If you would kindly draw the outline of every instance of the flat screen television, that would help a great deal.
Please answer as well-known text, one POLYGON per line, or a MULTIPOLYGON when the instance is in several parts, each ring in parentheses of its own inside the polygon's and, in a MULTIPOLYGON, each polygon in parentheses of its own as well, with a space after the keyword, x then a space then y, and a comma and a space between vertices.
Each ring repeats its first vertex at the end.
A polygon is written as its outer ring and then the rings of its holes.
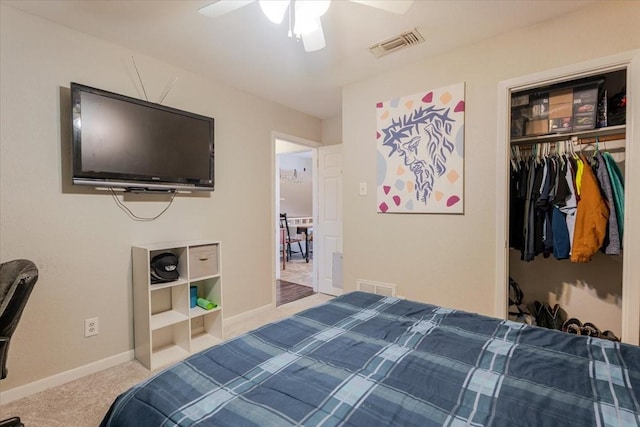
POLYGON ((214 118, 204 116, 98 89, 76 83, 71 83, 72 163, 72 184, 100 187, 112 187, 134 191, 146 191, 197 190, 214 191, 214 118))

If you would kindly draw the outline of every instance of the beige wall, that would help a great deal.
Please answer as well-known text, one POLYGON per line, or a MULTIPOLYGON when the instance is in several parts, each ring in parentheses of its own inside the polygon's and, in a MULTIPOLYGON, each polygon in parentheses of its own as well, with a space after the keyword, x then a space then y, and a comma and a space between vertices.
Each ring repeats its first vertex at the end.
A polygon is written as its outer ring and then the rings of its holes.
POLYGON ((640 44, 640 2, 598 2, 572 14, 447 53, 346 87, 343 91, 344 200, 344 285, 346 290, 354 289, 357 278, 397 284, 400 294, 410 298, 491 315, 495 313, 496 197, 505 197, 496 191, 497 88, 501 81, 638 48, 640 44), (370 190, 376 188, 375 103, 453 84, 466 82, 465 147, 465 215, 377 215, 375 190, 365 197, 358 197, 358 182, 368 182, 370 190))
MULTIPOLYGON (((23 258, 35 260, 41 274, 12 341, 8 364, 10 375, 1 383, 3 391, 133 349, 131 271, 131 244, 202 238, 221 240, 225 318, 271 303, 273 266, 271 258, 272 166, 272 130, 316 141, 321 139, 321 121, 216 83, 211 80, 74 31, 2 6, 0 41, 1 112, 0 149, 0 260, 23 258), (169 80, 179 77, 164 104, 216 118, 216 191, 205 196, 177 196, 170 209, 155 222, 135 222, 118 208, 108 193, 66 188, 61 164, 68 165, 70 153, 62 148, 68 120, 62 108, 71 80, 131 96, 142 96, 130 56, 134 55, 150 99, 158 100, 169 80), (99 317, 99 336, 84 339, 84 318, 99 317), (249 116, 250 126, 243 121, 249 116)), ((153 216, 167 205, 162 197, 137 196, 125 202, 138 215, 153 216)))
POLYGON ((342 115, 322 120, 322 143, 325 145, 329 145, 340 144, 342 141, 342 115))
POLYGON ((280 179, 279 183, 280 191, 280 213, 286 213, 288 218, 301 217, 312 217, 313 213, 313 201, 312 197, 313 189, 312 174, 313 162, 311 156, 305 157, 298 154, 290 153, 281 153, 276 155, 278 156, 279 168, 285 176, 291 176, 295 169, 297 176, 297 181, 292 181, 280 179))

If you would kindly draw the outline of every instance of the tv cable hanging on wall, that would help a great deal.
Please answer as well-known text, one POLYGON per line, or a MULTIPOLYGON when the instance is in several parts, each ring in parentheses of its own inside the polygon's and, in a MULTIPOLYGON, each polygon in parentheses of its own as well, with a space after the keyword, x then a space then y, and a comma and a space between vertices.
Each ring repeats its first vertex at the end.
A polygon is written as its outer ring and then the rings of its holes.
POLYGON ((127 213, 130 218, 136 221, 152 221, 157 219, 165 213, 169 208, 172 204, 177 193, 177 191, 170 191, 171 197, 166 207, 160 212, 156 215, 152 217, 141 217, 137 215, 121 201, 118 199, 115 189, 110 187, 109 190, 111 191, 113 200, 116 202, 117 206, 127 213))

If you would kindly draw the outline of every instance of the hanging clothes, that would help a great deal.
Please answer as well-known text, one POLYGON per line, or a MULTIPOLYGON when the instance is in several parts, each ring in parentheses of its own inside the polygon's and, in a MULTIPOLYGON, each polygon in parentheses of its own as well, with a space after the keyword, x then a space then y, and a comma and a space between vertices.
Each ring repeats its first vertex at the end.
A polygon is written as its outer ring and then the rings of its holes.
MULTIPOLYGON (((553 199, 552 218, 553 242, 553 256, 558 260, 570 258, 571 242, 572 237, 569 233, 569 228, 567 224, 567 212, 571 212, 572 219, 576 209, 575 198, 567 181, 572 179, 566 174, 570 173, 570 165, 566 158, 560 156, 559 161, 559 167, 557 175, 555 198, 553 199)), ((572 224, 576 221, 572 220, 572 224)))
POLYGON ((579 159, 582 163, 582 172, 580 188, 580 200, 578 201, 575 227, 570 260, 573 262, 590 262, 592 255, 602 247, 606 233, 609 214, 609 210, 601 194, 598 182, 593 172, 586 159, 581 155, 579 159))
POLYGON ((622 251, 624 211, 624 177, 610 153, 599 151, 597 145, 594 156, 589 160, 581 153, 577 155, 568 141, 564 145, 548 143, 534 144, 526 148, 518 147, 512 148, 510 183, 510 209, 509 246, 521 252, 521 261, 532 261, 541 253, 545 258, 553 255, 557 260, 566 259, 581 263, 590 261, 593 255, 599 250, 609 255, 619 255, 622 251))
POLYGON ((579 198, 581 194, 582 180, 584 169, 584 164, 581 158, 577 157, 573 158, 576 166, 575 171, 576 169, 575 176, 575 182, 576 194, 579 198))
POLYGON ((538 210, 542 220, 541 234, 542 248, 542 253, 545 258, 549 257, 552 251, 553 234, 551 225, 552 217, 552 200, 555 196, 554 192, 556 177, 556 168, 554 159, 551 157, 546 157, 543 161, 543 181, 541 185, 540 195, 536 204, 538 210))
POLYGON ((514 249, 521 250, 523 242, 524 216, 526 193, 526 174, 529 170, 525 170, 527 164, 523 161, 514 159, 516 163, 512 163, 510 180, 509 229, 509 246, 514 249))
POLYGON ((526 207, 526 226, 524 238, 524 245, 522 257, 523 261, 532 261, 542 250, 543 245, 542 240, 542 235, 543 217, 538 209, 536 209, 536 204, 540 195, 540 191, 544 176, 544 168, 542 164, 532 158, 529 173, 529 188, 526 207))
POLYGON ((619 230, 620 242, 623 242, 624 222, 624 179, 621 171, 610 153, 605 152, 603 156, 608 170, 612 185, 616 210, 616 216, 619 230))
POLYGON ((567 146, 553 145, 549 143, 539 143, 525 149, 512 149, 510 184, 510 217, 509 244, 512 249, 520 250, 522 261, 531 261, 541 254, 546 258, 552 255, 558 260, 567 259, 580 263, 588 262, 598 250, 610 255, 621 254, 622 228, 619 219, 623 219, 624 191, 624 180, 621 172, 610 153, 601 153, 597 148, 591 163, 582 153, 576 156, 571 145, 570 154, 564 154, 567 146))
POLYGON ((578 198, 576 193, 574 176, 575 166, 574 160, 571 156, 566 158, 567 166, 565 176, 565 180, 569 194, 565 201, 565 206, 560 207, 560 211, 565 215, 565 222, 569 241, 568 244, 568 253, 562 252, 562 258, 557 258, 560 259, 570 258, 571 250, 573 244, 578 198))
POLYGON ((617 211, 612 188, 611 181, 603 155, 598 150, 594 156, 596 163, 596 176, 597 178, 610 211, 606 237, 603 247, 604 253, 611 255, 619 255, 621 250, 621 242, 617 218, 617 211))

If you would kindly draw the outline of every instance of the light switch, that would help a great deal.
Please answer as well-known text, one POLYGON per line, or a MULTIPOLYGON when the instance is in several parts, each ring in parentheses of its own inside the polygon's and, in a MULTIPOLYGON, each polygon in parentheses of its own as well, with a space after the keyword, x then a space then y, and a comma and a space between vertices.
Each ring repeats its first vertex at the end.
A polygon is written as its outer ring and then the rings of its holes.
POLYGON ((367 183, 365 182, 361 182, 359 185, 359 195, 362 196, 366 196, 367 194, 367 183))

